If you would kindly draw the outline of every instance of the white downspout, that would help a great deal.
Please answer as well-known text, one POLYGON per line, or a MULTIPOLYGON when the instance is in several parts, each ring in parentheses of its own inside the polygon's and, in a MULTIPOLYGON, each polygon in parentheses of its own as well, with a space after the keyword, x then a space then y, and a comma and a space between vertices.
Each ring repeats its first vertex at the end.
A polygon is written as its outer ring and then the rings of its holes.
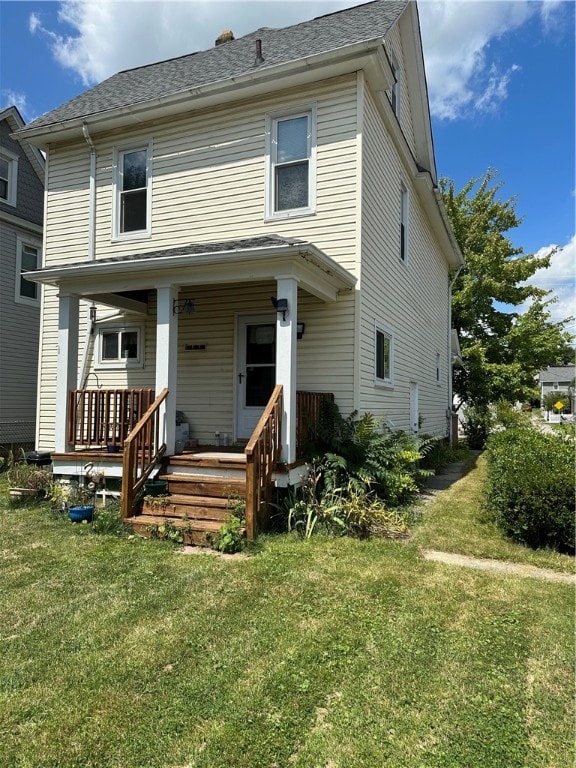
MULTIPOLYGON (((95 260, 95 234, 96 212, 96 149, 89 133, 87 122, 84 122, 82 128, 83 135, 90 149, 89 192, 89 211, 88 234, 88 260, 91 261, 95 260)), ((82 353, 82 362, 78 379, 78 388, 81 389, 84 387, 88 373, 89 361, 94 332, 94 322, 92 319, 92 307, 96 306, 92 304, 91 310, 91 314, 82 353)))

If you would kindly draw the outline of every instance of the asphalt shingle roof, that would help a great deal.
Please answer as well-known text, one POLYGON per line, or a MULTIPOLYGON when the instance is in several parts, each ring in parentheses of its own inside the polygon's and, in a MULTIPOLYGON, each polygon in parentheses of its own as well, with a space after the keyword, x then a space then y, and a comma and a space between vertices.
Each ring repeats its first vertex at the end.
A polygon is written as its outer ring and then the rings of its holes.
POLYGON ((90 116, 98 113, 132 106, 216 82, 269 68, 365 41, 384 37, 410 0, 375 0, 368 3, 323 16, 292 26, 278 29, 263 28, 237 39, 203 51, 117 73, 93 88, 31 122, 26 129, 40 128, 61 122, 90 116), (256 65, 256 39, 262 40, 263 63, 256 65))
POLYGON ((549 368, 542 370, 539 374, 539 379, 540 383, 547 383, 565 381, 571 381, 576 375, 576 366, 550 366, 549 368))

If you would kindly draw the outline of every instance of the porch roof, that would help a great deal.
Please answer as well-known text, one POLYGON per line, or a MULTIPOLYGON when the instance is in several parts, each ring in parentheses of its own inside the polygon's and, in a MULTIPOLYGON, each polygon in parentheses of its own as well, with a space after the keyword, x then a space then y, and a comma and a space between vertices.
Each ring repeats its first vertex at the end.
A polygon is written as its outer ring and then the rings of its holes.
POLYGON ((325 301, 335 301, 339 293, 351 291, 356 282, 356 277, 313 244, 299 239, 270 235, 218 242, 190 244, 174 248, 79 262, 54 265, 26 273, 26 278, 35 282, 58 286, 62 291, 88 297, 95 294, 124 292, 175 285, 180 286, 271 280, 288 277, 294 278, 303 289, 325 301))

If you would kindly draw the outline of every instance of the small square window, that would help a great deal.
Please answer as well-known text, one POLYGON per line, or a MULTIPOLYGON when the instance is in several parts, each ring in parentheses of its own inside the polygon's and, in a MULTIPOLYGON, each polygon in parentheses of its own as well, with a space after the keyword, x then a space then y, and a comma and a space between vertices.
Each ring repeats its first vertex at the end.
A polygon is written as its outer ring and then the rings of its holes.
POLYGON ((390 330, 383 326, 377 323, 375 329, 375 378, 377 384, 393 385, 393 336, 390 330))
POLYGON ((129 367, 143 367, 142 342, 143 332, 141 326, 107 328, 101 327, 98 334, 98 367, 110 367, 114 368, 129 367))

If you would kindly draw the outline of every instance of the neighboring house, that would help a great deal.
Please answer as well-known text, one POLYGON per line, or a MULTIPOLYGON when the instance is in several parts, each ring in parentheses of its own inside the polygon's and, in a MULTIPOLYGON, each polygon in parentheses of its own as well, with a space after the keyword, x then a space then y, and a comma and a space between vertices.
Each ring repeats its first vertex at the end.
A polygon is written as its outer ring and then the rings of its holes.
POLYGON ((547 394, 552 393, 557 393, 559 398, 564 397, 573 397, 575 386, 576 366, 549 366, 538 374, 538 379, 541 403, 547 394))
POLYGON ((23 127, 25 123, 15 106, 0 110, 0 444, 0 452, 33 447, 35 438, 37 387, 38 345, 40 317, 41 285, 26 279, 26 272, 36 270, 41 266, 44 195, 44 158, 37 148, 25 143, 21 144, 10 135, 23 127))
POLYGON ((276 384, 282 386, 280 483, 292 479, 305 419, 299 409, 317 412, 319 393, 331 393, 343 414, 369 411, 401 430, 449 435, 451 396, 450 272, 463 264, 438 191, 417 10, 414 2, 379 0, 283 29, 264 28, 236 40, 228 32, 209 50, 119 73, 19 131, 18 136, 48 153, 47 226, 43 268, 33 277, 44 286, 37 449, 55 451, 56 468, 72 470, 83 462, 71 452, 108 441, 123 443, 127 430, 155 396, 167 389, 166 399, 158 405, 160 442, 172 456, 177 443, 176 411, 183 412, 192 437, 204 445, 226 440, 237 445, 250 440, 276 384), (112 407, 102 392, 126 392, 121 405, 112 407))

